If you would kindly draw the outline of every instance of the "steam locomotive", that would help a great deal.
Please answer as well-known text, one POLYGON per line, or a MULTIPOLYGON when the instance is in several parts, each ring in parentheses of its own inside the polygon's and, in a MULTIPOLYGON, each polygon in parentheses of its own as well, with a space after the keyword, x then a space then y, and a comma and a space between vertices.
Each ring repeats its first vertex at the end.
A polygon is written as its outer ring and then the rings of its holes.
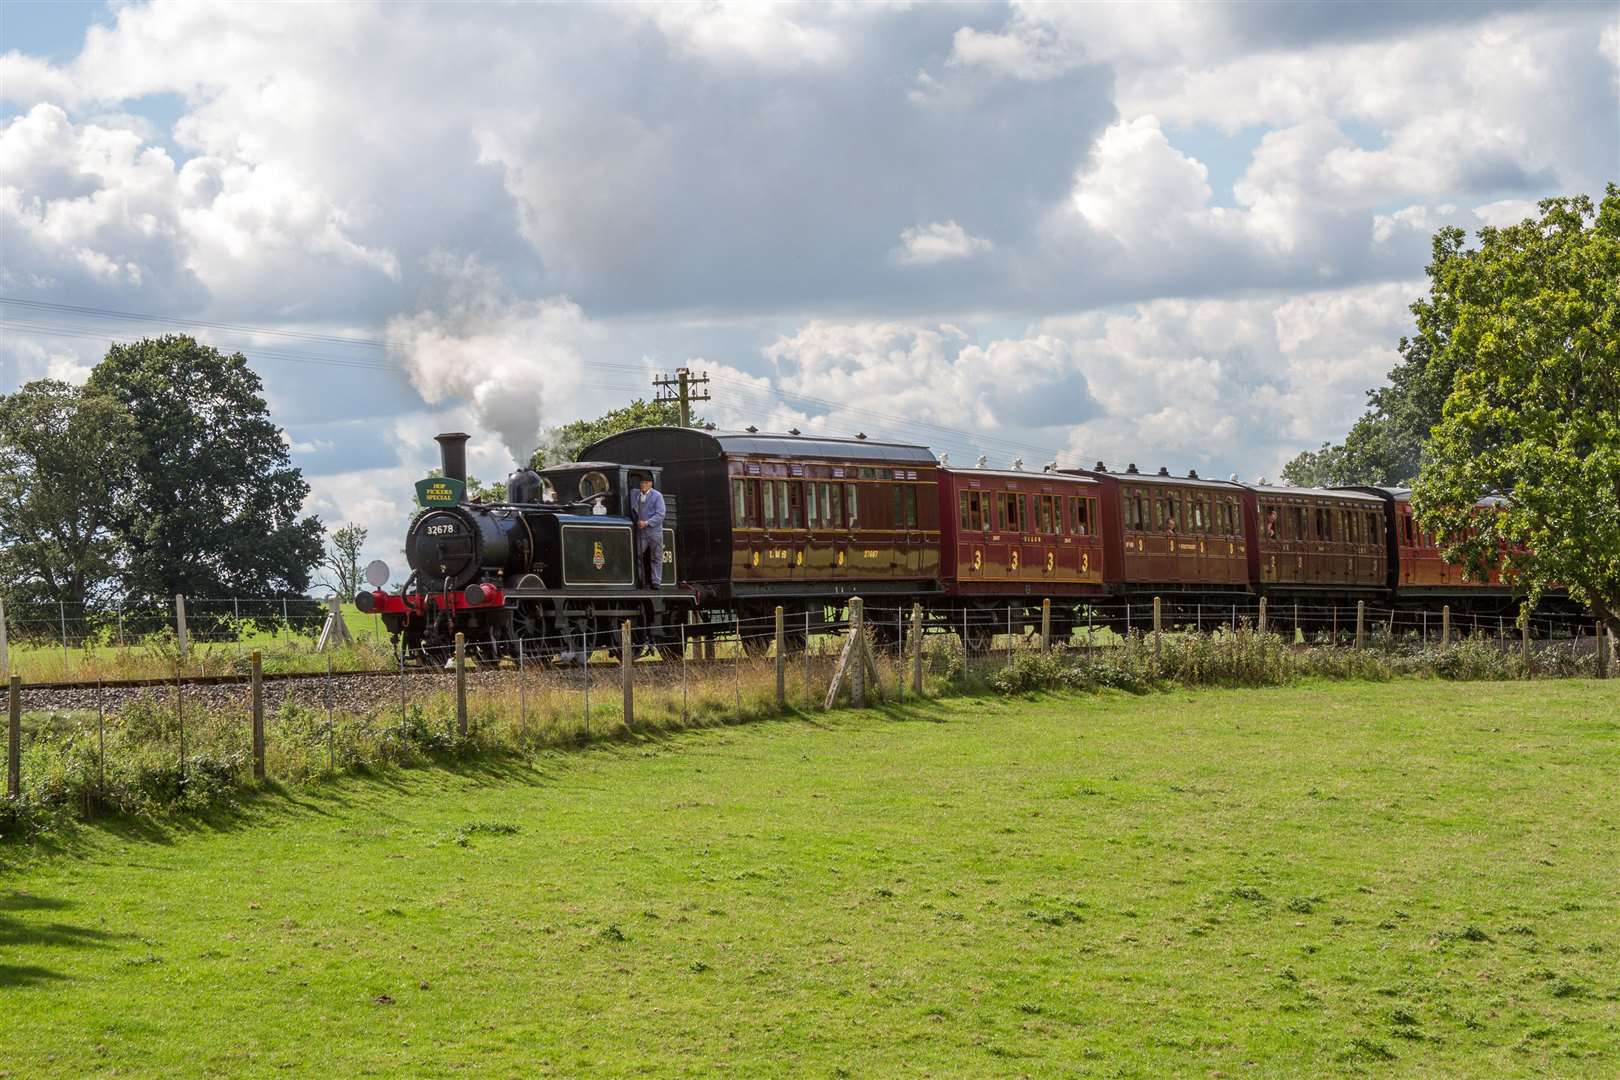
POLYGON ((407 656, 441 664, 449 658, 457 633, 462 634, 468 654, 486 662, 523 655, 541 662, 580 662, 597 649, 612 646, 624 619, 634 623, 638 649, 666 649, 679 645, 679 628, 696 606, 696 593, 678 588, 675 500, 666 500, 663 587, 648 589, 636 580, 630 494, 642 473, 660 479, 660 467, 584 461, 541 470, 518 468, 507 480, 505 502, 485 503, 465 497, 467 433, 439 434, 443 475, 417 485, 421 509, 408 528, 405 549, 411 575, 401 593, 362 592, 355 598, 360 611, 378 613, 407 656))
MULTIPOLYGON (((660 427, 620 432, 583 449, 582 461, 510 474, 502 503, 468 501, 465 491, 465 433, 439 435, 444 476, 422 481, 405 551, 413 574, 401 593, 361 593, 360 609, 379 612, 406 657, 442 664, 460 632, 471 655, 489 663, 505 658, 577 663, 619 643, 618 630, 629 619, 637 650, 673 653, 687 640, 736 633, 749 652, 768 649, 780 608, 790 649, 839 620, 854 594, 885 610, 925 609, 931 626, 961 634, 974 649, 1041 621, 1043 599, 1056 635, 1090 624, 1126 629, 1158 598, 1171 625, 1218 624, 1261 597, 1288 608, 1293 624, 1307 630, 1336 626, 1335 611, 1361 603, 1390 610, 1439 610, 1496 620, 1517 612, 1516 589, 1500 572, 1476 579, 1442 559, 1442 541, 1419 528, 1405 490, 1284 488, 1125 469, 954 468, 923 446, 874 440, 660 427), (663 586, 648 590, 635 581, 629 493, 639 475, 650 475, 666 500, 663 586)), ((897 623, 868 621, 878 638, 901 633, 897 623)), ((1566 595, 1555 589, 1542 604, 1572 610, 1566 595)))

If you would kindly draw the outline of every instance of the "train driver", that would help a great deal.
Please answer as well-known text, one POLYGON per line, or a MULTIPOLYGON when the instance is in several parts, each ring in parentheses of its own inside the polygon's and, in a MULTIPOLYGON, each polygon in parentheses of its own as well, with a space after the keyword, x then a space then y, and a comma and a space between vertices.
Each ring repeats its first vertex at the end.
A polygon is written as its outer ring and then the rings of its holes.
POLYGON ((644 473, 638 476, 638 490, 631 495, 631 515, 636 521, 635 545, 638 583, 641 587, 655 589, 660 588, 663 556, 663 524, 666 512, 664 499, 661 493, 654 489, 652 475, 644 473))

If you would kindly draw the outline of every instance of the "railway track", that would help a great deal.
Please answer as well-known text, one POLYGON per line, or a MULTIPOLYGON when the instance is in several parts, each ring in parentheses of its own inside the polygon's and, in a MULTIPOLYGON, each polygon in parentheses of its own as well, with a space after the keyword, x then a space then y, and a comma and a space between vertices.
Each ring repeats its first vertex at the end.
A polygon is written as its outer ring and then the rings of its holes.
MULTIPOLYGON (((173 688, 178 681, 172 677, 167 678, 61 681, 26 683, 25 688, 31 691, 75 691, 156 689, 173 688)), ((178 680, 187 687, 249 685, 252 676, 244 674, 217 674, 213 675, 186 675, 178 680)), ((261 677, 265 683, 305 680, 324 680, 329 676, 325 671, 263 673, 261 677)), ((397 668, 388 670, 334 671, 329 675, 333 679, 380 678, 390 676, 398 677, 397 668)))

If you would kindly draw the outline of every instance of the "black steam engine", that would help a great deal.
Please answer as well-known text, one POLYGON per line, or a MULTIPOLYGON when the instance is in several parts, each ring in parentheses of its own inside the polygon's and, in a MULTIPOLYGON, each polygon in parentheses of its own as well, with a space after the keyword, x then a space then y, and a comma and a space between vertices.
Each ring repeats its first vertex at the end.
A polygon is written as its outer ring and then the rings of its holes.
POLYGON ((452 655, 456 634, 463 634, 468 655, 488 663, 523 657, 541 662, 580 663, 597 649, 618 645, 618 632, 626 618, 634 624, 636 642, 642 650, 678 646, 681 625, 695 606, 695 594, 678 586, 674 499, 666 498, 663 586, 654 590, 637 581, 629 498, 637 477, 649 473, 657 484, 659 468, 583 461, 540 470, 518 469, 507 480, 506 500, 490 504, 466 498, 465 433, 439 434, 444 477, 417 485, 422 509, 409 526, 405 551, 412 574, 401 593, 363 592, 355 598, 361 611, 378 613, 407 658, 442 664, 452 655))

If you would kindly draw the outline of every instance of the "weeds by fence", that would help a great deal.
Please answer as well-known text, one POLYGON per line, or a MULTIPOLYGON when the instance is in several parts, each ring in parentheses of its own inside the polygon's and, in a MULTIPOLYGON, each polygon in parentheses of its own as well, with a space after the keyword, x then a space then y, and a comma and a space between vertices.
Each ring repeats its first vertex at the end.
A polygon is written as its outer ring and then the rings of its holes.
MULTIPOLYGON (((515 663, 474 671, 408 669, 381 644, 369 640, 324 658, 318 675, 277 681, 201 685, 184 673, 162 687, 89 691, 13 683, 8 795, 0 809, 0 835, 30 834, 66 817, 190 810, 232 802, 260 776, 295 785, 336 772, 411 764, 481 752, 532 753, 549 748, 819 709, 840 660, 848 622, 803 623, 776 618, 735 624, 717 645, 683 629, 678 647, 659 651, 630 643, 643 657, 624 664, 624 638, 605 632, 589 665, 536 662, 565 652, 568 642, 525 638, 515 663)), ((1431 629, 1420 613, 1312 610, 1284 616, 1232 606, 1215 622, 1201 609, 1178 621, 1181 612, 1092 608, 1084 625, 1040 605, 1000 611, 981 608, 934 614, 925 624, 920 608, 870 607, 863 614, 865 636, 874 659, 871 697, 893 703, 917 695, 1026 692, 1050 689, 1147 691, 1171 686, 1271 686, 1306 677, 1384 679, 1409 676, 1475 680, 1599 674, 1602 655, 1587 625, 1551 622, 1538 639, 1447 616, 1431 629)), ((250 652, 239 666, 244 675, 257 669, 250 652)))

